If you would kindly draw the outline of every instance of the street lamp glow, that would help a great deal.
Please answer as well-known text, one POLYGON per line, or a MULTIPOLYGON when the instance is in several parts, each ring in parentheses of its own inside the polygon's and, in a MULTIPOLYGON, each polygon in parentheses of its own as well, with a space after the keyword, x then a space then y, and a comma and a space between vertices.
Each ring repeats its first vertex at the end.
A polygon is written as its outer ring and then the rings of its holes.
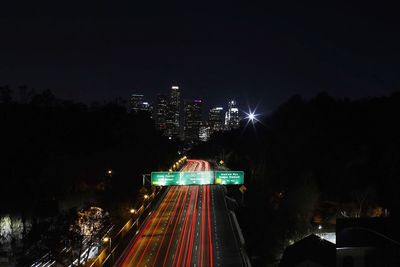
POLYGON ((136 213, 136 210, 134 209, 130 209, 130 213, 132 214, 136 213))
POLYGON ((104 241, 105 243, 109 241, 111 239, 108 237, 104 237, 103 239, 103 243, 104 241))
POLYGON ((112 170, 108 170, 108 174, 112 174, 112 170))
POLYGON ((253 121, 255 118, 255 114, 254 113, 250 113, 248 117, 249 120, 253 121))
POLYGON ((245 119, 247 119, 247 123, 246 125, 251 122, 251 123, 255 124, 253 123, 260 121, 256 118, 261 114, 256 114, 256 111, 249 108, 249 112, 244 112, 246 115, 245 119))
POLYGON ((144 194, 144 198, 147 199, 150 197, 146 194, 145 196, 144 194))

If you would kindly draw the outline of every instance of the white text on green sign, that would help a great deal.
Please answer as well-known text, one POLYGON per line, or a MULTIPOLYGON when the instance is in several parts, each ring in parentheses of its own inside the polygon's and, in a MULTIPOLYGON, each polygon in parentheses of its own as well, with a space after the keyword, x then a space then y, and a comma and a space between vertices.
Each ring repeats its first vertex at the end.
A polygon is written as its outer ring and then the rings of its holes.
POLYGON ((244 182, 244 172, 242 171, 215 171, 215 184, 225 184, 227 185, 232 184, 243 184, 244 182))
POLYGON ((164 186, 167 185, 193 185, 195 184, 200 185, 209 184, 213 184, 214 180, 213 171, 205 171, 203 172, 151 172, 151 184, 154 185, 164 186))

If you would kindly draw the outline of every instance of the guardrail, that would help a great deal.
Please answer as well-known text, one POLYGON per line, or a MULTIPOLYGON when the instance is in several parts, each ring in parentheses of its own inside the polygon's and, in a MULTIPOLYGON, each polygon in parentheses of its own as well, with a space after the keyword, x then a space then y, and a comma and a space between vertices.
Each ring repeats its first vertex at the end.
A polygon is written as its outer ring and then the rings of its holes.
MULTIPOLYGON (((227 199, 236 204, 237 206, 237 202, 236 199, 231 198, 225 195, 227 191, 225 186, 224 189, 224 200, 226 207, 227 210, 229 210, 229 219, 232 225, 232 220, 234 223, 234 229, 239 239, 239 244, 240 253, 242 260, 242 265, 246 267, 251 267, 251 263, 249 258, 245 249, 245 240, 243 234, 236 216, 235 212, 229 209, 226 200, 227 199)), ((218 166, 218 165, 214 160, 213 162, 216 169, 222 169, 228 171, 229 171, 229 169, 225 167, 218 166)))
POLYGON ((235 213, 232 211, 230 211, 230 213, 233 219, 235 227, 239 237, 240 245, 240 251, 244 265, 244 266, 251 267, 251 263, 249 258, 245 249, 245 240, 244 238, 240 227, 235 213))
POLYGON ((245 240, 243 236, 243 234, 234 211, 230 210, 229 209, 226 200, 226 198, 230 199, 229 197, 225 196, 224 195, 224 200, 226 207, 227 210, 229 210, 229 219, 232 227, 234 225, 233 230, 237 230, 235 232, 239 239, 239 243, 236 238, 235 236, 235 238, 238 243, 240 254, 242 261, 242 265, 245 267, 251 267, 251 263, 249 258, 245 249, 245 240), (232 222, 233 220, 233 224, 232 226, 232 222))

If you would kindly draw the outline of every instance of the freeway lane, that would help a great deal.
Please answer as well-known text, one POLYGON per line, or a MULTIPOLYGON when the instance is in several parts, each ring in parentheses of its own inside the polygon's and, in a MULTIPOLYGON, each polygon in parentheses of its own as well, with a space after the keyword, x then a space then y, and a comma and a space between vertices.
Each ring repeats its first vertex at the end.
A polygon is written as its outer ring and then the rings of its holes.
MULTIPOLYGON (((144 225, 116 264, 116 266, 223 266, 241 266, 240 255, 234 237, 225 204, 222 187, 211 185, 193 185, 191 186, 171 186, 161 204, 153 212, 144 223, 144 225)), ((210 166, 208 162, 200 160, 189 160, 181 171, 210 171, 210 166)))

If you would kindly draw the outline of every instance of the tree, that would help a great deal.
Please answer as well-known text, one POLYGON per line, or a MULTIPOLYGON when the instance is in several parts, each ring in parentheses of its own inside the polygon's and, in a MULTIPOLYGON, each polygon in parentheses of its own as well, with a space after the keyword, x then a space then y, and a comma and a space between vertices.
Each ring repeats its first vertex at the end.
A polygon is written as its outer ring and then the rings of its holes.
POLYGON ((47 253, 50 257, 52 261, 56 261, 58 265, 69 266, 82 266, 88 261, 91 251, 101 246, 101 239, 110 227, 109 214, 102 209, 97 207, 90 207, 77 211, 71 210, 54 220, 43 234, 39 242, 43 246, 42 253, 47 253))
MULTIPOLYGON (((93 247, 99 247, 101 244, 101 239, 104 235, 108 226, 110 225, 108 213, 102 209, 97 207, 90 207, 90 208, 78 211, 74 223, 70 226, 71 238, 72 236, 73 251, 78 252, 78 253, 74 258, 78 259, 77 266, 81 266, 81 262, 83 263, 87 262, 91 251, 93 247), (83 253, 86 249, 86 252, 83 256, 83 253)), ((74 264, 74 261, 71 262, 74 264)))
POLYGON ((352 213, 354 217, 359 218, 366 214, 366 211, 369 206, 371 206, 376 194, 374 189, 370 186, 368 186, 368 187, 360 189, 354 190, 351 194, 352 197, 354 202, 356 203, 356 207, 352 213))
POLYGON ((6 104, 6 103, 10 103, 12 100, 12 91, 7 84, 6 86, 4 86, 0 87, 0 102, 6 104))

